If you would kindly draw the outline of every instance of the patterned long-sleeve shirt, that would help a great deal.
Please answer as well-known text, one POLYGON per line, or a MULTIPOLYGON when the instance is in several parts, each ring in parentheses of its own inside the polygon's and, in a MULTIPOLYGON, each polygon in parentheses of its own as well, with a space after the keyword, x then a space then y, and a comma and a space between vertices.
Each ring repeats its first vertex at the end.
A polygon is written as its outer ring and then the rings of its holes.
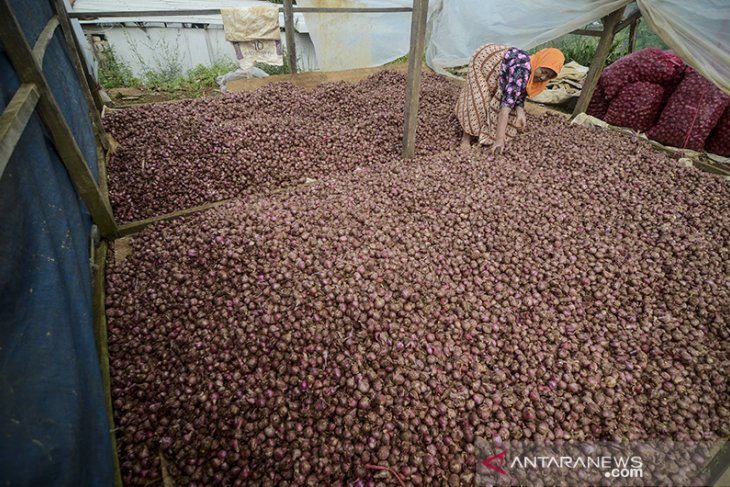
POLYGON ((523 106, 527 95, 527 86, 531 71, 530 57, 528 53, 522 50, 515 48, 511 48, 505 54, 500 67, 499 84, 502 94, 501 106, 512 108, 523 106))

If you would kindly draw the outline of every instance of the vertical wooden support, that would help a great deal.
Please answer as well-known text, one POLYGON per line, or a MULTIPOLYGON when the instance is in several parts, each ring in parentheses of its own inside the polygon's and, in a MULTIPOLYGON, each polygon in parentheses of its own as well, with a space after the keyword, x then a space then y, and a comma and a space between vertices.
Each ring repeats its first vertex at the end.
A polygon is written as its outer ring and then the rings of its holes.
POLYGON ((297 64, 295 40, 294 25, 293 0, 284 0, 283 6, 285 26, 285 30, 287 54, 287 62, 290 74, 297 74, 297 64))
POLYGON ((603 32, 600 39, 586 78, 583 84, 582 90, 572 115, 574 117, 580 113, 585 112, 589 104, 598 81, 603 70, 615 36, 615 29, 622 18, 625 9, 625 5, 603 18, 603 32))
POLYGON ((415 151, 415 141, 421 86, 422 59, 425 47, 425 37, 428 6, 428 0, 413 0, 410 47, 408 65, 403 147, 403 158, 408 159, 413 158, 415 151))
POLYGON ((628 52, 633 53, 635 49, 636 42, 636 38, 637 30, 639 19, 635 19, 630 23, 629 37, 628 52))
POLYGON ((108 148, 108 142, 105 131, 102 124, 99 111, 98 111, 88 82, 87 71, 84 65, 76 40, 63 0, 54 0, 54 5, 72 62, 76 72, 78 80, 87 102, 93 126, 96 133, 98 142, 106 149, 108 148))
POLYGON ((110 206, 105 200, 73 135, 39 65, 33 56, 32 51, 8 2, 3 0, 0 4, 0 42, 22 82, 35 84, 40 96, 37 105, 38 112, 49 133, 54 146, 66 168, 75 187, 103 236, 110 237, 116 235, 117 229, 110 206))

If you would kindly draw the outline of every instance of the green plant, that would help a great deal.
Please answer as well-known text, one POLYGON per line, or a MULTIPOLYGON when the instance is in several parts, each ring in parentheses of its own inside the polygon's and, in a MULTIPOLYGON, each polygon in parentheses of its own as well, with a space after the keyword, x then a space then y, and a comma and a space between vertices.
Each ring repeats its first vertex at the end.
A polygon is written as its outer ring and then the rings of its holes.
MULTIPOLYGON (((554 47, 560 49, 565 56, 567 62, 573 61, 586 66, 590 65, 596 52, 598 44, 598 38, 572 34, 568 34, 553 41, 538 46, 530 51, 532 53, 547 47, 554 47)), ((628 50, 628 37, 626 33, 622 31, 615 37, 608 55, 607 62, 609 64, 626 54, 628 50)))
MULTIPOLYGON (((289 74, 290 70, 288 64, 287 55, 287 51, 285 47, 283 47, 282 55, 283 59, 283 64, 280 66, 272 65, 264 63, 256 63, 256 67, 260 69, 270 75, 276 75, 289 74)), ((297 64, 300 64, 301 58, 300 56, 297 56, 297 64)))
POLYGON ((136 42, 124 31, 131 50, 142 68, 143 85, 153 89, 169 91, 180 89, 184 76, 182 65, 182 55, 178 47, 181 33, 179 33, 174 44, 163 38, 154 41, 149 33, 145 32, 148 41, 141 44, 151 53, 148 57, 142 55, 136 42))
MULTIPOLYGON (((580 64, 587 66, 592 62, 599 41, 599 37, 592 37, 568 34, 532 49, 531 53, 546 47, 556 47, 564 53, 567 61, 573 60, 580 64)), ((651 29, 645 21, 638 21, 636 35, 635 50, 651 47, 656 47, 662 49, 667 49, 666 45, 651 29)), ((627 28, 615 35, 606 63, 610 64, 628 53, 629 43, 629 29, 627 28)))
POLYGON ((110 47, 99 56, 99 83, 106 89, 132 86, 136 86, 140 84, 140 80, 135 77, 130 67, 123 61, 117 58, 114 49, 110 47))
POLYGON ((236 69, 237 65, 232 61, 228 60, 219 59, 209 66, 199 65, 189 70, 185 79, 185 88, 190 91, 199 92, 206 88, 213 88, 217 87, 217 77, 236 69))
POLYGON ((281 66, 277 66, 263 63, 256 63, 256 67, 260 69, 270 75, 274 75, 289 74, 290 72, 288 65, 285 58, 284 62, 281 66))

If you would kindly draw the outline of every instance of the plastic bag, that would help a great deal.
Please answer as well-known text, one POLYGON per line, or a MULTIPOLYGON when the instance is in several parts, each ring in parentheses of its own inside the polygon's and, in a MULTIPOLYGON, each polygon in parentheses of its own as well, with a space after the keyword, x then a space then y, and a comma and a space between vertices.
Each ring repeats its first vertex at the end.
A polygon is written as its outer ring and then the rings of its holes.
POLYGON ((630 128, 640 132, 645 132, 653 126, 661 111, 665 90, 661 85, 647 82, 636 82, 624 86, 620 93, 611 100, 603 120, 612 125, 630 128))
POLYGON ((261 78, 269 76, 266 72, 256 67, 245 70, 241 69, 240 68, 220 76, 216 77, 216 82, 222 92, 227 92, 227 83, 231 81, 255 78, 261 78))
POLYGON ((662 144, 699 151, 704 150, 705 141, 722 116, 726 108, 730 103, 730 97, 701 75, 689 67, 683 80, 673 93, 661 114, 659 121, 646 135, 662 144))

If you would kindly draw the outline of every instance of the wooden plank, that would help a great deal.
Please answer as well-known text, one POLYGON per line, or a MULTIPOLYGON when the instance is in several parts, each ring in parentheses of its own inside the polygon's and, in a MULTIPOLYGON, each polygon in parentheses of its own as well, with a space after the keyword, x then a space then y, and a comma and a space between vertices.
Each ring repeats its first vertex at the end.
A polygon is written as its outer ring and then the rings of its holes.
POLYGON ((124 237, 138 232, 150 225, 158 222, 170 220, 191 215, 218 207, 235 200, 236 199, 229 199, 201 205, 173 212, 158 216, 120 225, 118 232, 117 237, 124 237))
POLYGON ((724 167, 725 165, 719 164, 712 161, 694 160, 693 165, 702 171, 723 176, 730 177, 730 168, 724 167))
POLYGON ((0 117, 0 179, 4 171, 18 141, 22 135, 30 117, 31 117, 39 98, 39 93, 35 85, 29 83, 25 83, 18 89, 0 117))
MULTIPOLYGON (((94 130, 96 134, 97 144, 102 145, 105 149, 108 148, 106 135, 101 120, 99 111, 98 111, 88 83, 86 70, 79 51, 77 48, 76 38, 66 12, 63 0, 54 0, 54 7, 56 11, 66 43, 78 80, 87 103, 89 112, 94 130)), ((41 62, 38 66, 42 66, 41 62)))
MULTIPOLYGON (((384 71, 392 71, 406 73, 408 69, 408 64, 404 63, 372 68, 361 68, 349 70, 324 72, 320 71, 299 73, 295 75, 275 75, 262 78, 255 78, 243 80, 236 80, 228 83, 228 92, 251 91, 273 83, 287 82, 301 88, 310 89, 314 88, 322 84, 343 81, 351 83, 356 83, 366 78, 371 75, 384 71)), ((432 72, 427 67, 423 67, 428 72, 432 72)))
MULTIPOLYGON (((620 22, 614 29, 614 34, 618 33, 629 25, 634 26, 637 19, 641 17, 641 10, 637 10, 625 19, 620 22)), ((577 29, 569 33, 571 34, 586 36, 602 37, 604 30, 592 29, 577 29)))
POLYGON ((113 455, 115 487, 122 487, 120 468, 112 404, 110 371, 108 345, 108 333, 105 309, 105 275, 108 247, 108 243, 103 240, 96 249, 93 259, 92 298, 92 309, 94 320, 94 329, 104 392, 105 403, 110 432, 113 455))
POLYGON ((411 28, 411 42, 408 61, 408 74, 406 90, 406 99, 403 146, 403 158, 408 159, 413 158, 415 151, 415 140, 421 88, 421 79, 422 59, 425 47, 425 35, 428 6, 428 0, 414 0, 411 28))
POLYGON ((620 22, 614 29, 614 35, 626 28, 627 26, 634 25, 637 20, 642 16, 641 11, 637 9, 636 11, 635 11, 620 22))
POLYGON ((99 188, 72 133, 40 67, 32 56, 32 52, 15 16, 8 3, 3 1, 0 5, 0 40, 7 55, 23 83, 32 83, 36 85, 40 95, 37 108, 42 120, 47 128, 53 143, 77 191, 89 210, 93 220, 104 237, 114 236, 117 229, 110 206, 106 204, 99 188))
POLYGON ((603 34, 599 42, 580 95, 573 112, 573 117, 580 113, 585 112, 587 108, 604 67, 614 39, 614 29, 621 19, 625 8, 625 5, 603 18, 603 34))
POLYGON ((580 35, 585 36, 594 36, 599 37, 603 35, 603 30, 583 29, 577 29, 575 30, 570 32, 570 34, 580 35))
POLYGON ((294 26, 293 5, 292 0, 284 0, 283 6, 284 17, 287 54, 287 62, 290 74, 297 74, 296 48, 295 43, 294 26))
POLYGON ((629 39, 628 52, 633 53, 635 49, 636 41, 637 28, 639 20, 639 19, 631 23, 629 35, 629 39))
POLYGON ((105 151, 101 146, 97 146, 98 174, 99 172, 99 186, 103 196, 106 202, 111 206, 109 198, 108 182, 107 163, 107 157, 113 157, 109 151, 105 151))
MULTIPOLYGON (((68 12, 69 18, 84 20, 92 20, 98 18, 152 17, 181 16, 220 15, 220 9, 190 9, 186 10, 144 10, 112 11, 68 12)), ((292 12, 295 13, 399 13, 412 11, 411 7, 384 7, 362 8, 334 8, 312 7, 293 7, 292 12)), ((279 12, 284 12, 284 8, 279 8, 279 12)))
MULTIPOLYGON (((250 194, 245 194, 240 197, 217 201, 157 216, 121 225, 117 237, 120 239, 140 231, 154 223, 165 221, 188 216, 215 208, 231 202, 239 200, 244 197, 250 196, 250 194)), ((261 197, 271 196, 310 187, 319 183, 315 180, 294 186, 280 188, 260 193, 261 197)))
POLYGON ((55 32, 55 30, 59 25, 59 20, 57 16, 53 16, 48 22, 40 34, 33 47, 32 54, 38 65, 42 66, 44 57, 47 47, 55 32))
POLYGON ((730 485, 730 440, 726 436, 722 442, 714 453, 715 453, 706 466, 706 470, 709 474, 706 485, 717 486, 717 487, 730 485))

